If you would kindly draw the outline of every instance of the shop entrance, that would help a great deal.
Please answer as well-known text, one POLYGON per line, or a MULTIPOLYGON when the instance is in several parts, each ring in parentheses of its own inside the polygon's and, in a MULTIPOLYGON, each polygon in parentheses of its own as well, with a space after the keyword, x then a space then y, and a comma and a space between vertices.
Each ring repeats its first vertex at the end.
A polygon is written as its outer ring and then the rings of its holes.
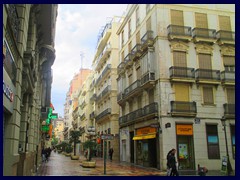
POLYGON ((195 163, 194 152, 194 148, 192 132, 192 125, 177 125, 177 153, 179 166, 179 170, 195 170, 195 163))

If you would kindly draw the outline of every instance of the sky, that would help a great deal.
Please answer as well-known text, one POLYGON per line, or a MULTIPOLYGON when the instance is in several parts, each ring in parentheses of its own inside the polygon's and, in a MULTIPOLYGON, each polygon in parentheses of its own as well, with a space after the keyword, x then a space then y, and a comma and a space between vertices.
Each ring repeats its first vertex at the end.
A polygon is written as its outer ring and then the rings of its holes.
POLYGON ((78 73, 80 68, 87 68, 92 69, 91 65, 95 54, 98 37, 101 27, 107 23, 111 17, 116 16, 122 16, 126 12, 127 4, 62 4, 58 4, 58 14, 56 23, 55 46, 56 54, 56 58, 54 63, 52 67, 53 73, 52 91, 52 95, 51 100, 54 107, 54 113, 58 113, 58 115, 64 117, 64 105, 66 97, 66 94, 70 86, 70 82, 75 74, 78 73))

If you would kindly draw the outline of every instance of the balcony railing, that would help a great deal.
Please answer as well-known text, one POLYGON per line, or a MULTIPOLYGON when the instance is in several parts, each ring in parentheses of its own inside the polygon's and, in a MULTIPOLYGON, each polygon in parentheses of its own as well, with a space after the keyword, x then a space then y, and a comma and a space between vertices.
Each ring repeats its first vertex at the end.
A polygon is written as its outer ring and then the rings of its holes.
POLYGON ((85 117, 85 113, 83 113, 80 118, 82 120, 84 120, 86 116, 85 117))
POLYGON ((141 79, 141 85, 143 85, 149 82, 150 81, 154 81, 155 79, 155 73, 153 72, 148 72, 148 73, 144 75, 141 79))
POLYGON ((212 29, 199 28, 195 28, 192 30, 192 34, 194 38, 200 38, 198 37, 202 38, 215 39, 216 39, 216 30, 212 29))
POLYGON ((132 92, 138 88, 140 87, 140 80, 137 80, 128 87, 124 90, 125 97, 126 96, 127 96, 132 92))
POLYGON ((110 70, 111 70, 111 64, 108 64, 105 68, 102 73, 102 77, 104 77, 106 73, 110 70))
POLYGON ((141 44, 144 46, 148 46, 149 47, 153 46, 153 39, 154 41, 153 35, 153 31, 150 30, 146 32, 141 39, 141 44))
POLYGON ((235 116, 235 104, 229 104, 225 103, 227 104, 223 104, 224 110, 224 115, 227 116, 235 116))
POLYGON ((111 108, 108 108, 102 112, 96 117, 96 121, 100 120, 100 119, 109 114, 111 114, 111 108))
POLYGON ((123 71, 125 66, 125 62, 121 62, 118 66, 117 69, 118 74, 121 74, 123 71))
POLYGON ((231 71, 222 71, 221 74, 221 80, 224 82, 235 82, 235 72, 231 71))
POLYGON ((195 77, 194 68, 183 67, 179 67, 173 66, 169 68, 170 74, 170 78, 187 78, 194 79, 195 77))
POLYGON ((134 60, 139 57, 141 56, 141 44, 136 44, 131 51, 133 60, 134 60))
POLYGON ((124 59, 125 65, 128 66, 134 64, 130 62, 132 62, 132 55, 130 52, 124 59))
POLYGON ((102 98, 104 96, 111 91, 111 86, 110 85, 106 87, 102 92, 102 98))
POLYGON ((216 36, 218 40, 227 41, 235 41, 235 32, 220 30, 216 33, 216 36))
POLYGON ((154 102, 155 103, 152 103, 148 105, 143 108, 138 109, 127 114, 122 116, 122 117, 119 118, 119 124, 121 125, 125 123, 129 123, 134 122, 142 118, 146 118, 148 116, 152 114, 158 114, 158 103, 154 102))
POLYGON ((191 115, 195 116, 197 112, 196 103, 197 102, 192 102, 176 101, 172 101, 170 102, 171 106, 171 112, 172 116, 174 114, 191 115))
POLYGON ((100 75, 96 81, 95 85, 99 85, 98 84, 101 80, 102 79, 102 75, 100 75))
POLYGON ((202 80, 200 79, 207 80, 215 80, 220 81, 220 71, 218 70, 202 69, 197 69, 195 72, 195 76, 197 80, 202 80))
POLYGON ((94 93, 90 99, 90 101, 95 101, 97 99, 97 95, 94 93))
POLYGON ((181 36, 187 36, 191 37, 192 36, 191 27, 186 26, 170 25, 167 27, 168 32, 168 36, 174 35, 181 36))
POLYGON ((117 95, 117 100, 118 102, 124 99, 124 92, 123 94, 122 92, 117 95))

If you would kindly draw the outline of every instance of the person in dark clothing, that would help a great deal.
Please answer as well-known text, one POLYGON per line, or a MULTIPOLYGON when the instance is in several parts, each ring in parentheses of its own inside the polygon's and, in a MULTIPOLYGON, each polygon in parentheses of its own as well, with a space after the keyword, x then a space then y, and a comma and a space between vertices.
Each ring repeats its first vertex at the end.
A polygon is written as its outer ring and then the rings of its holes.
POLYGON ((179 176, 179 175, 176 165, 177 162, 176 161, 175 155, 176 151, 176 149, 172 149, 172 150, 169 156, 169 161, 168 159, 169 163, 169 167, 173 170, 171 170, 170 176, 179 176))
POLYGON ((109 153, 110 161, 112 161, 112 157, 113 153, 114 152, 112 146, 109 150, 109 153))

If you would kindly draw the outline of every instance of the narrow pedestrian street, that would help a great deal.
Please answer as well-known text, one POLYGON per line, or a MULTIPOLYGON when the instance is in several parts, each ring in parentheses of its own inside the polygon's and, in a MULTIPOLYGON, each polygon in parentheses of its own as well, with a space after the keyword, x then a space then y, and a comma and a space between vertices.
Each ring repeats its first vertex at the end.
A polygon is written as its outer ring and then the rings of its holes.
MULTIPOLYGON (((48 162, 41 164, 43 165, 39 168, 37 176, 104 176, 104 163, 102 158, 94 158, 92 159, 96 161, 96 167, 94 168, 85 168, 81 166, 81 162, 86 159, 84 157, 80 157, 80 160, 71 160, 70 157, 66 157, 65 155, 52 152, 48 162)), ((128 163, 120 163, 115 161, 109 162, 111 161, 107 160, 106 167, 106 176, 165 176, 167 172, 163 172, 159 170, 151 168, 145 168, 132 165, 128 163)))

